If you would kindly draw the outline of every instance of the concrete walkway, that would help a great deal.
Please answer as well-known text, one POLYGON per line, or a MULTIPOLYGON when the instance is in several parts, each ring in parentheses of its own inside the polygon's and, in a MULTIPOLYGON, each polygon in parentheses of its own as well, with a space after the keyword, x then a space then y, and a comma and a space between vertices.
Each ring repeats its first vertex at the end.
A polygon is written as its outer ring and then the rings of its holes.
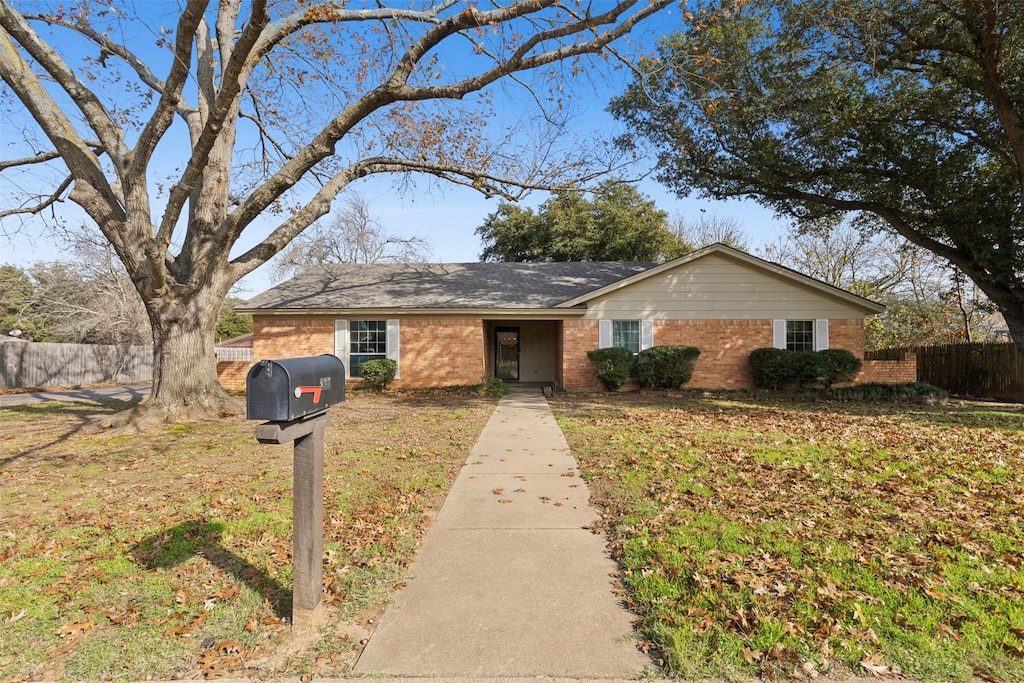
POLYGON ((637 650, 631 634, 633 615, 620 605, 610 575, 617 567, 605 553, 605 539, 583 528, 598 517, 563 436, 539 390, 513 392, 500 401, 426 537, 405 588, 399 591, 355 666, 356 674, 421 677, 561 677, 575 679, 633 679, 653 670, 652 661, 637 650))

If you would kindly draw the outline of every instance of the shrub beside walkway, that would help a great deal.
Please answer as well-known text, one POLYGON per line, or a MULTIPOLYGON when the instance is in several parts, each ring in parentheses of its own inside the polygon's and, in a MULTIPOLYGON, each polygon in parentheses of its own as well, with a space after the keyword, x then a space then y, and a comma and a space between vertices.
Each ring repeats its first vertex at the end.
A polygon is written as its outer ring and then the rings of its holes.
POLYGON ((652 669, 652 661, 637 650, 631 627, 633 615, 622 606, 611 577, 617 566, 606 554, 605 539, 584 528, 598 517, 562 434, 539 390, 517 391, 503 398, 481 435, 423 543, 407 583, 381 621, 354 669, 356 673, 398 676, 499 677, 543 676, 577 678, 636 678, 652 669))

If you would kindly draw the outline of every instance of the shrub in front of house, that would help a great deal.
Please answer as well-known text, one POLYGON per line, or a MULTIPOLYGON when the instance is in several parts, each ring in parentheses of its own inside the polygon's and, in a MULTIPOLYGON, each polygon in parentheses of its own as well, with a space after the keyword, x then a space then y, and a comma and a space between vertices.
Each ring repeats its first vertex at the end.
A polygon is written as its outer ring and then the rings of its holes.
POLYGON ((796 385, 802 387, 819 379, 821 375, 821 356, 815 351, 795 351, 773 348, 762 348, 752 352, 749 357, 754 382, 759 387, 772 390, 777 390, 790 385, 796 385))
POLYGON ((394 380, 397 372, 397 363, 391 359, 375 359, 361 363, 359 369, 361 377, 370 384, 376 391, 381 392, 394 380))
POLYGON ((640 351, 636 359, 636 377, 639 385, 643 388, 668 389, 678 389, 688 382, 692 376, 694 362, 700 355, 699 348, 688 346, 656 346, 640 351))
POLYGON ((775 390, 794 385, 802 387, 815 382, 821 382, 827 390, 834 384, 853 381, 862 367, 862 361, 849 351, 841 349, 830 349, 819 351, 795 351, 773 348, 761 348, 751 353, 749 357, 753 379, 758 387, 775 390))
POLYGON ((853 352, 842 349, 827 349, 816 352, 819 357, 820 377, 825 389, 830 389, 833 384, 851 382, 855 379, 864 364, 853 352))
POLYGON ((592 350, 587 353, 588 358, 596 365, 599 380, 607 391, 617 391, 628 379, 633 363, 633 354, 629 350, 618 347, 611 347, 592 350))

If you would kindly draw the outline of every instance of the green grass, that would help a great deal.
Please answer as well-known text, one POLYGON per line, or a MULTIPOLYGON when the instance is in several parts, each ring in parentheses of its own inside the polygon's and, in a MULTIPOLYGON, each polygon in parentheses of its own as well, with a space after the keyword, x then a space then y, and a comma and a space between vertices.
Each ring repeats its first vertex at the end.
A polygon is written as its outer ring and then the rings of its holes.
POLYGON ((643 634, 662 650, 672 672, 683 678, 804 676, 808 673, 869 675, 869 665, 930 681, 965 681, 976 675, 1009 681, 1024 679, 1024 415, 975 407, 744 402, 735 400, 648 399, 620 396, 593 398, 562 397, 553 408, 601 509, 633 608, 643 617, 643 634))

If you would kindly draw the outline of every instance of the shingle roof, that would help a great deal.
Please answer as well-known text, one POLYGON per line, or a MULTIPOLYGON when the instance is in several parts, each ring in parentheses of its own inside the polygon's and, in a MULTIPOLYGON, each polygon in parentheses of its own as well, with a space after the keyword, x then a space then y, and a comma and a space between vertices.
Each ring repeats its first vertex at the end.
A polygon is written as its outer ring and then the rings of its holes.
POLYGON ((298 310, 338 309, 427 309, 446 308, 519 309, 550 308, 651 268, 654 263, 600 262, 560 262, 530 263, 479 262, 458 264, 345 264, 317 267, 258 295, 239 308, 247 310, 293 309, 298 310))

